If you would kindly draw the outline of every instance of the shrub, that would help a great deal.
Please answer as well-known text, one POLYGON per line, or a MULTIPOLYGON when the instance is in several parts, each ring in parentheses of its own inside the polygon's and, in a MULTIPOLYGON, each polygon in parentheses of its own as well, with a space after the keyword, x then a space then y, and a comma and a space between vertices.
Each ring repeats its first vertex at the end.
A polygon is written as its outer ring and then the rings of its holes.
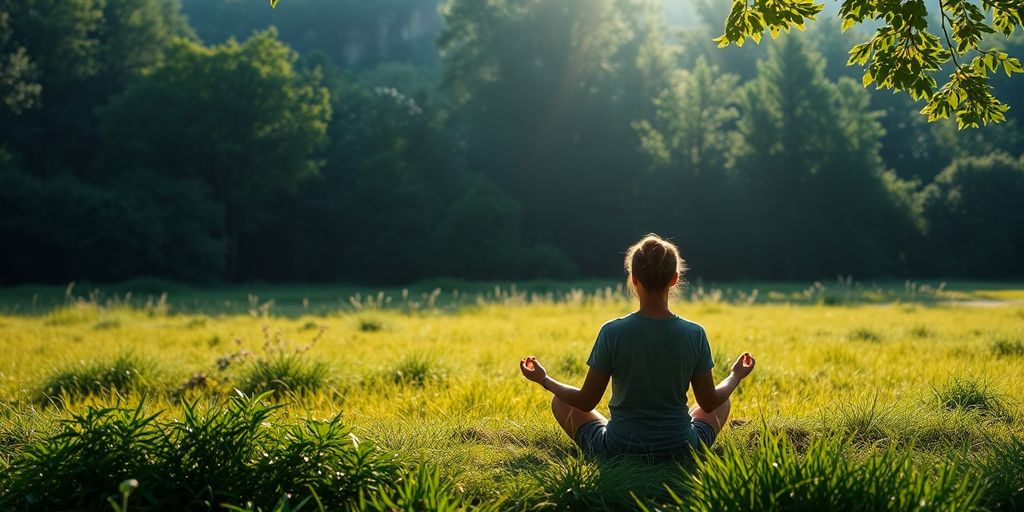
POLYGON ((74 365, 55 371, 43 385, 40 399, 44 403, 74 399, 112 391, 125 392, 149 389, 157 373, 157 365, 151 361, 143 359, 131 353, 121 355, 110 361, 74 365))

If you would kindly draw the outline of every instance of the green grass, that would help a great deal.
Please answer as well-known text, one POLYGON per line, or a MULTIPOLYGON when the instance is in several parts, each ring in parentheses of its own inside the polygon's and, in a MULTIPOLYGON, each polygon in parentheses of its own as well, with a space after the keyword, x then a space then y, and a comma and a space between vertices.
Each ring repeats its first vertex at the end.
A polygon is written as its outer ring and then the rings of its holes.
POLYGON ((154 387, 155 381, 159 374, 158 365, 154 361, 148 360, 131 353, 125 353, 108 360, 101 360, 85 363, 74 363, 55 371, 44 381, 39 397, 40 402, 64 403, 92 395, 124 393, 142 391, 154 387))
POLYGON ((301 354, 282 354, 254 361, 246 371, 238 385, 241 390, 250 393, 258 393, 264 391, 272 391, 276 394, 311 394, 322 390, 327 386, 328 372, 328 366, 324 362, 315 360, 301 354))
POLYGON ((847 511, 907 510, 971 510, 979 506, 982 496, 982 485, 966 477, 971 476, 949 463, 923 469, 915 464, 910 453, 893 447, 856 455, 857 446, 840 438, 815 438, 801 451, 783 435, 766 432, 750 447, 729 443, 697 462, 696 470, 684 473, 685 484, 678 493, 673 493, 672 504, 659 510, 702 511, 740 510, 847 511))
MULTIPOLYGON (((998 284, 863 284, 841 281, 813 285, 752 283, 724 286, 693 283, 674 310, 706 327, 720 379, 738 354, 747 349, 758 357, 758 367, 733 396, 733 417, 747 422, 725 429, 706 460, 681 466, 632 458, 585 460, 549 415, 550 395, 519 376, 518 359, 535 354, 557 379, 580 385, 595 335, 603 322, 629 312, 633 306, 614 283, 471 284, 437 281, 403 291, 327 287, 275 287, 196 289, 151 280, 127 284, 140 292, 24 288, 0 290, 0 351, 14 357, 0 358, 0 510, 100 509, 157 510, 636 510, 799 510, 956 509, 1019 510, 1024 504, 1024 410, 1020 341, 1024 335, 1024 306, 1015 287, 998 284)), ((607 415, 607 394, 597 408, 607 415)))
POLYGON ((991 346, 992 353, 998 357, 1024 357, 1024 342, 1018 340, 1012 341, 999 339, 993 342, 991 346))
POLYGON ((1005 417, 1009 414, 1002 395, 993 390, 987 381, 975 377, 959 376, 954 376, 941 385, 932 389, 938 403, 943 407, 949 410, 962 410, 974 412, 984 416, 1005 417))
POLYGON ((424 354, 413 353, 403 357, 394 367, 390 373, 391 380, 396 384, 408 385, 422 387, 429 383, 443 384, 447 378, 447 373, 442 364, 432 357, 424 354))

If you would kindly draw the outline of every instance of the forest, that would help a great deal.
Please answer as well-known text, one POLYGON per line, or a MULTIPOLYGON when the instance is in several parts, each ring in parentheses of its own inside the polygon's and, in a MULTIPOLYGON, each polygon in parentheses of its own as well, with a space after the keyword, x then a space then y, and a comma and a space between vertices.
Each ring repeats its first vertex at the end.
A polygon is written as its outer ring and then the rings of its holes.
MULTIPOLYGON (((833 12, 806 29, 742 48, 715 48, 729 5, 709 0, 288 0, 272 10, 265 2, 230 0, 0 0, 0 284, 106 282, 148 276, 191 282, 345 282, 392 285, 439 277, 475 280, 616 277, 625 245, 651 231, 676 241, 696 278, 799 280, 851 275, 857 278, 1018 278, 1024 276, 1024 141, 1022 80, 995 79, 996 94, 1011 106, 1004 123, 959 131, 954 121, 929 122, 911 98, 863 87, 860 67, 847 65, 856 30, 842 32, 833 12)), ((1024 34, 991 37, 1014 56, 1024 54, 1024 34)))

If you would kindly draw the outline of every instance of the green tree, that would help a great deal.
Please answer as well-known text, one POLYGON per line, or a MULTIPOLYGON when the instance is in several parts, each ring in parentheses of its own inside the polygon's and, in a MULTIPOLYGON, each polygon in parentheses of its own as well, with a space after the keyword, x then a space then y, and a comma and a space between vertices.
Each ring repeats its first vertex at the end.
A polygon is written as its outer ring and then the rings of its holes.
POLYGON ((26 157, 26 168, 35 173, 55 174, 69 172, 85 173, 93 161, 97 145, 95 109, 120 90, 145 67, 158 64, 163 51, 174 37, 190 34, 184 19, 180 14, 177 2, 169 0, 0 0, 0 94, 6 102, 15 105, 0 122, 0 137, 26 157))
POLYGON ((41 86, 36 80, 36 66, 31 60, 25 47, 17 44, 12 39, 13 28, 11 12, 0 11, 0 115, 0 119, 9 120, 38 103, 41 86))
POLYGON ((206 182, 217 200, 225 206, 224 229, 228 243, 226 267, 229 279, 237 279, 238 238, 272 214, 261 209, 267 198, 283 191, 294 190, 301 181, 316 174, 323 163, 316 156, 325 139, 330 110, 328 93, 314 73, 301 73, 295 69, 296 54, 277 40, 274 30, 258 33, 242 44, 232 41, 212 48, 181 38, 169 48, 164 62, 102 108, 102 130, 106 151, 105 162, 122 169, 147 169, 163 176, 194 177, 206 182))
POLYGON ((700 55, 691 70, 678 70, 675 75, 675 83, 653 99, 656 111, 651 119, 634 123, 641 136, 641 146, 650 163, 648 169, 636 173, 636 186, 631 187, 629 200, 636 208, 635 224, 684 242, 685 257, 706 276, 723 273, 716 257, 728 236, 721 226, 734 221, 734 209, 726 207, 733 199, 728 172, 728 158, 736 140, 737 101, 734 92, 738 86, 738 76, 720 72, 700 55))
POLYGON ((1024 276, 1019 263, 1024 259, 1024 212, 1020 207, 1020 198, 1024 196, 1024 160, 999 152, 987 156, 959 159, 944 170, 921 192, 921 207, 926 225, 927 244, 923 248, 922 265, 937 274, 982 277, 1024 276))
POLYGON ((754 275, 770 275, 788 278, 801 278, 850 272, 874 275, 898 270, 906 247, 903 238, 914 228, 906 204, 898 200, 899 181, 884 172, 878 153, 881 129, 877 113, 870 110, 867 95, 859 86, 845 79, 834 85, 824 77, 824 59, 805 47, 801 38, 790 37, 769 49, 769 58, 758 66, 758 78, 745 87, 739 129, 741 140, 735 155, 737 179, 746 196, 740 202, 748 219, 737 228, 737 246, 726 252, 732 257, 748 259, 736 267, 750 269, 754 275))
POLYGON ((657 166, 670 166, 674 164, 695 175, 710 171, 723 169, 729 148, 733 145, 731 130, 738 116, 733 93, 738 86, 738 77, 730 74, 721 74, 718 69, 707 64, 706 60, 701 55, 691 70, 679 70, 673 87, 665 90, 653 100, 656 107, 653 121, 641 121, 634 124, 642 136, 641 144, 657 166))
POLYGON ((672 56, 658 25, 658 2, 625 0, 536 0, 526 1, 449 0, 442 9, 447 24, 439 42, 445 65, 444 86, 455 103, 455 117, 464 130, 469 168, 483 171, 497 186, 512 193, 523 205, 524 229, 535 240, 569 249, 583 272, 606 275, 615 269, 605 255, 621 249, 622 241, 636 235, 626 221, 633 207, 623 202, 623 190, 633 181, 639 141, 631 122, 650 117, 652 97, 671 84, 672 56))
MULTIPOLYGON (((986 43, 988 35, 998 33, 1009 36, 1024 23, 1024 5, 1018 0, 982 0, 981 5, 965 0, 938 0, 936 15, 930 18, 926 0, 891 1, 875 0, 844 0, 840 8, 843 30, 859 24, 879 25, 871 38, 851 48, 849 62, 867 66, 863 74, 863 85, 875 84, 877 88, 908 92, 913 99, 928 101, 922 111, 932 121, 955 115, 959 128, 1003 121, 1008 107, 991 93, 990 75, 1000 70, 1008 75, 1024 72, 1019 59, 986 43), (940 89, 934 76, 940 72, 950 73, 940 89)), ((720 46, 741 45, 748 37, 758 43, 766 30, 773 37, 792 28, 803 30, 806 21, 813 20, 825 6, 812 0, 733 0, 731 11, 725 21, 724 34, 717 39, 720 46)))

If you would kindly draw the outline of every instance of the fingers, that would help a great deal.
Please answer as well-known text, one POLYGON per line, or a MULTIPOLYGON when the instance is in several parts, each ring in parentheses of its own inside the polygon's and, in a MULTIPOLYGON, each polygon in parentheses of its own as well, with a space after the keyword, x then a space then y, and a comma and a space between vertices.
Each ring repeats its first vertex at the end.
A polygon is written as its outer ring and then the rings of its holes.
POLYGON ((525 371, 534 371, 539 364, 534 356, 527 356, 529 357, 521 359, 520 364, 521 369, 525 371))
POLYGON ((743 366, 747 368, 753 369, 756 363, 755 359, 752 355, 746 352, 742 356, 743 362, 743 366))

